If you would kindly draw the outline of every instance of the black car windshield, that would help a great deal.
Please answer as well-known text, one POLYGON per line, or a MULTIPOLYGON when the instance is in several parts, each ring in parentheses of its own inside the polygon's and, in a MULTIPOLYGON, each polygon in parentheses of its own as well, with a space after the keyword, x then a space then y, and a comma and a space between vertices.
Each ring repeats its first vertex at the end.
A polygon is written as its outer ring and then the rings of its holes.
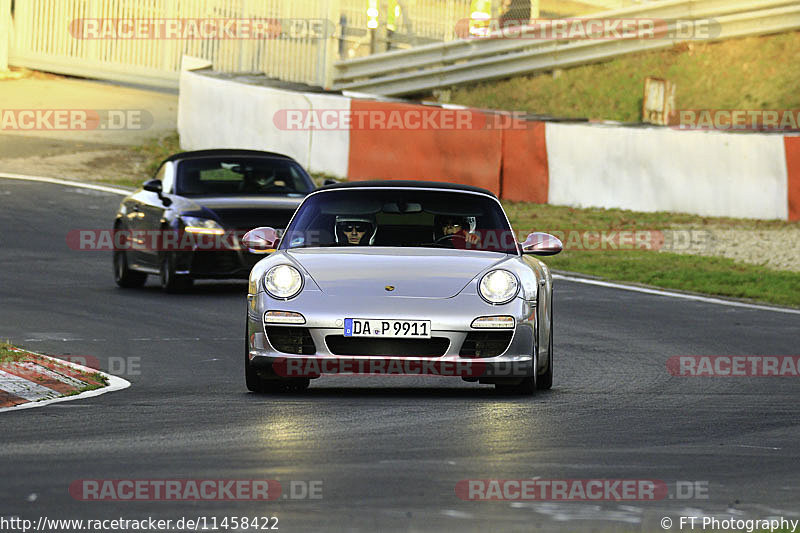
POLYGON ((299 164, 287 159, 263 157, 206 157, 180 162, 177 170, 176 193, 185 196, 265 195, 304 196, 313 190, 313 183, 299 164))
POLYGON ((342 188, 318 193, 310 197, 302 204, 281 241, 280 249, 340 246, 429 247, 489 251, 516 254, 518 249, 515 239, 501 206, 496 200, 485 195, 456 191, 438 191, 423 189, 354 189, 342 188))

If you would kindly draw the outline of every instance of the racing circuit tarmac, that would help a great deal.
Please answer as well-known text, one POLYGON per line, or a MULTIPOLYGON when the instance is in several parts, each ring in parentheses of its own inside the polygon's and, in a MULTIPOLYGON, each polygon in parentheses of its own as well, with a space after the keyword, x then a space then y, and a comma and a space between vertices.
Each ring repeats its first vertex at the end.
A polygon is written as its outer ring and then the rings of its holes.
POLYGON ((1 413, 0 517, 177 519, 183 516, 278 516, 280 531, 531 531, 661 531, 661 517, 687 515, 800 518, 800 380, 796 378, 687 378, 670 376, 665 361, 676 355, 798 355, 800 315, 691 301, 557 280, 555 286, 555 383, 552 390, 527 399, 497 395, 493 388, 445 378, 320 378, 303 394, 258 396, 245 390, 242 365, 246 284, 201 282, 187 295, 164 295, 152 279, 143 290, 119 290, 113 282, 110 253, 69 250, 65 239, 68 230, 110 228, 119 195, 58 185, 0 179, 0 337, 41 353, 95 356, 106 370, 111 360, 132 386, 124 391, 24 411, 1 413), (70 497, 69 484, 80 479, 262 479, 322 481, 322 499, 267 502, 80 502, 70 497), (454 486, 465 479, 656 479, 666 481, 672 497, 653 502, 476 502, 457 499, 454 486), (707 488, 708 499, 675 499, 675 481, 696 482, 707 488))

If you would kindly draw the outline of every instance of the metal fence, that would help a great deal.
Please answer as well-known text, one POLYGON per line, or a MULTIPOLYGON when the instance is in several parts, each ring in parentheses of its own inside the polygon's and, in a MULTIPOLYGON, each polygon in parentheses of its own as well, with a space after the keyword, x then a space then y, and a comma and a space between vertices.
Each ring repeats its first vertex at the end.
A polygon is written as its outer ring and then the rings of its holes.
MULTIPOLYGON (((461 84, 554 70, 606 60, 629 53, 668 48, 685 39, 677 38, 643 39, 553 40, 509 39, 497 34, 494 38, 464 39, 336 62, 333 87, 388 96, 400 96, 420 93, 461 84)), ((669 23, 667 35, 677 35, 677 21, 711 19, 719 33, 710 38, 722 39, 795 30, 800 28, 800 3, 796 0, 665 0, 593 15, 605 18, 657 18, 669 23)))
POLYGON ((231 72, 264 72, 268 75, 282 80, 329 86, 330 65, 336 59, 337 35, 331 30, 321 38, 318 33, 299 30, 293 26, 304 21, 331 20, 338 12, 338 0, 285 1, 279 0, 16 0, 13 19, 13 35, 9 57, 12 64, 61 73, 172 87, 177 86, 181 57, 187 55, 209 60, 216 70, 231 72), (269 20, 287 24, 279 38, 210 38, 146 38, 140 39, 100 38, 96 39, 76 38, 74 23, 81 19, 109 21, 130 20, 269 20))
MULTIPOLYGON (((333 63, 337 60, 370 54, 370 38, 375 39, 374 33, 367 29, 367 0, 16 0, 12 25, 9 55, 12 64, 60 73, 169 87, 177 86, 181 57, 187 55, 209 60, 215 70, 226 72, 262 72, 272 78, 328 87, 332 85, 333 63), (90 39, 76 38, 72 24, 79 19, 124 20, 149 19, 273 19, 287 23, 327 20, 325 37, 290 31, 279 38, 245 39, 90 39)), ((384 47, 405 48, 454 39, 456 22, 469 17, 471 0, 396 0, 402 11, 390 41, 379 43, 384 47)), ((385 28, 385 13, 380 17, 385 28)), ((380 0, 383 8, 388 0, 380 0)), ((0 0, 1 6, 10 0, 0 0)))
POLYGON ((8 66, 7 60, 8 58, 8 47, 11 34, 10 1, 11 0, 0 0, 0 72, 7 70, 8 66))

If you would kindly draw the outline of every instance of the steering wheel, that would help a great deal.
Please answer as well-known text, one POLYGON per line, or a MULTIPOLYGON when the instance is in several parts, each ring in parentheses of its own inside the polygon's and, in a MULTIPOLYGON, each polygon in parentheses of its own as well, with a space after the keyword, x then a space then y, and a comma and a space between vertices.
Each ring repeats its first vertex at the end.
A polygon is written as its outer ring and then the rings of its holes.
POLYGON ((441 244, 443 245, 448 244, 454 247, 456 246, 456 241, 458 240, 462 241, 466 244, 466 236, 459 234, 447 234, 449 235, 444 235, 438 238, 434 242, 434 244, 441 244))

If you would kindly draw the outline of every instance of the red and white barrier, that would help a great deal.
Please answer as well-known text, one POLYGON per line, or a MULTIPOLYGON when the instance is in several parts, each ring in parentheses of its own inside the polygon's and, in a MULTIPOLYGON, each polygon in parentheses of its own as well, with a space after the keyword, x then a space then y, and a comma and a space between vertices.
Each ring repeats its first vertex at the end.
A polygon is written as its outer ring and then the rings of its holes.
POLYGON ((775 134, 684 131, 656 127, 640 128, 594 124, 509 121, 500 126, 492 113, 471 109, 457 109, 455 119, 436 106, 353 98, 330 94, 302 93, 217 79, 196 72, 184 71, 181 78, 179 131, 184 149, 225 148, 249 148, 281 152, 292 156, 311 171, 352 179, 411 179, 458 182, 483 187, 508 200, 583 207, 619 208, 645 212, 668 211, 723 217, 800 220, 800 137, 775 134), (286 123, 288 110, 303 118, 303 127, 286 123))

